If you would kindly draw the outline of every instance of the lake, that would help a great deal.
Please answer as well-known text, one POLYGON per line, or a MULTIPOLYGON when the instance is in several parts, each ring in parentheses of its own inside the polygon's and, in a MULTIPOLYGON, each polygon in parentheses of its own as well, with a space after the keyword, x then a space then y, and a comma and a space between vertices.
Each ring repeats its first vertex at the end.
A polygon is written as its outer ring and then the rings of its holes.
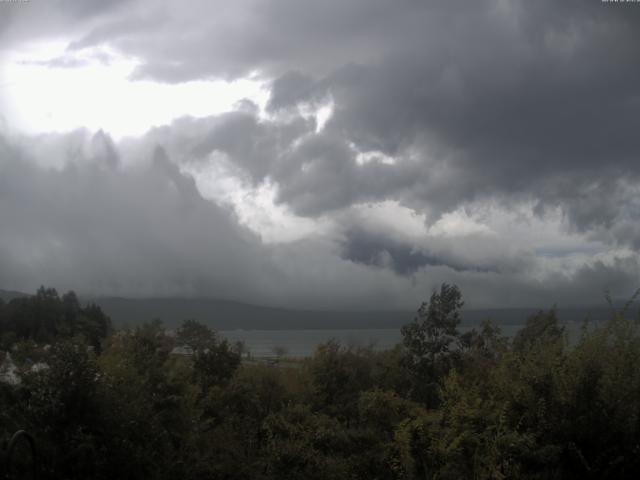
MULTIPOLYGON (((286 356, 299 358, 311 356, 318 345, 331 339, 335 339, 346 345, 357 346, 372 346, 379 350, 391 348, 402 340, 400 329, 310 329, 306 330, 226 330, 220 331, 221 335, 232 343, 239 341, 243 341, 253 357, 275 357, 274 348, 282 347, 287 351, 286 356)), ((523 324, 501 325, 503 335, 512 336, 521 328, 523 324)), ((579 324, 572 322, 567 326, 570 332, 577 331, 579 324)), ((459 330, 464 333, 473 327, 461 325, 459 330)))

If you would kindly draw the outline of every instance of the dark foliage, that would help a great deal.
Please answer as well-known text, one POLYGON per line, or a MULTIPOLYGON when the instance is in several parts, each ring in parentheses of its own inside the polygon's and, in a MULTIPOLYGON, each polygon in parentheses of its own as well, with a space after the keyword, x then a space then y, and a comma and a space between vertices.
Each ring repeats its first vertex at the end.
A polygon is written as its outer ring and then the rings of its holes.
POLYGON ((554 310, 536 313, 513 339, 505 338, 490 320, 463 334, 458 331, 463 297, 457 287, 445 284, 420 307, 416 319, 402 330, 403 343, 388 351, 347 347, 333 341, 320 345, 312 358, 269 366, 253 360, 241 361, 239 351, 201 323, 189 319, 172 335, 157 320, 135 328, 111 332, 109 319, 95 306, 81 306, 73 292, 59 297, 54 290, 41 288, 35 296, 0 304, 1 356, 4 382, 0 382, 0 433, 6 440, 15 430, 26 429, 37 439, 42 478, 47 479, 404 479, 531 479, 636 478, 640 462, 640 324, 628 317, 628 306, 604 324, 586 325, 580 338, 569 339, 554 310))

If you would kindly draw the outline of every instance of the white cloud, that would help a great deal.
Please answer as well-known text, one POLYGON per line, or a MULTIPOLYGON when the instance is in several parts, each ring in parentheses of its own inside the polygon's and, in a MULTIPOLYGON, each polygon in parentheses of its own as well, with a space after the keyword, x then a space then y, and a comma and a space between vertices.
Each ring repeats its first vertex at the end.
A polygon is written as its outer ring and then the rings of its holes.
POLYGON ((286 205, 276 203, 277 187, 268 180, 256 186, 251 185, 231 162, 222 153, 212 153, 207 163, 192 163, 181 166, 182 170, 193 176, 200 191, 204 197, 229 206, 233 209, 241 223, 260 236, 265 243, 274 244, 292 242, 311 237, 316 237, 328 234, 331 222, 327 219, 316 220, 295 216, 286 205))
POLYGON ((187 9, 181 2, 124 1, 65 2, 65 9, 35 1, 0 22, 0 110, 0 199, 0 280, 16 286, 45 283, 113 292, 220 295, 237 294, 249 299, 283 304, 412 306, 442 281, 458 282, 475 304, 540 305, 600 292, 604 283, 625 288, 636 282, 640 245, 636 119, 638 115, 637 29, 629 28, 633 18, 594 6, 575 9, 573 3, 485 0, 469 3, 360 0, 305 3, 294 0, 197 1, 187 9), (157 145, 167 152, 154 160, 157 145))
POLYGON ((2 94, 7 104, 5 115, 9 115, 13 129, 30 133, 70 131, 81 127, 95 131, 102 129, 116 138, 141 135, 153 127, 169 123, 176 118, 187 115, 200 117, 232 110, 238 101, 246 98, 264 107, 268 94, 258 78, 245 78, 228 82, 223 80, 193 81, 177 84, 165 84, 147 80, 134 80, 130 77, 141 60, 120 54, 104 46, 69 52, 66 48, 68 42, 60 41, 26 45, 14 51, 3 66, 2 83, 2 94))

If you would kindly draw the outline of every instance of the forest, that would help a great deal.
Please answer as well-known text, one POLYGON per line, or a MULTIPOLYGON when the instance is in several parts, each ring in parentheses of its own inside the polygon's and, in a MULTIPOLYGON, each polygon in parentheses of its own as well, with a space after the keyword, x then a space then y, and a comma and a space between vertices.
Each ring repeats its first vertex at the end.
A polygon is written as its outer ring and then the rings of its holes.
POLYGON ((577 338, 571 338, 553 309, 533 315, 516 335, 507 339, 489 319, 470 332, 460 333, 463 302, 462 292, 454 285, 443 284, 417 311, 415 318, 402 328, 402 342, 389 351, 343 345, 333 340, 319 345, 313 357, 271 365, 245 359, 240 345, 231 345, 203 323, 188 318, 173 332, 156 320, 131 328, 114 328, 106 314, 96 305, 82 305, 73 291, 60 296, 54 289, 42 288, 33 296, 0 302, 0 433, 4 452, 13 433, 23 429, 34 439, 37 455, 33 458, 25 445, 17 446, 12 457, 4 457, 2 468, 10 479, 36 471, 41 479, 497 479, 555 479, 636 478, 640 460, 640 324, 629 303, 620 309, 613 308, 608 322, 586 323, 577 338))

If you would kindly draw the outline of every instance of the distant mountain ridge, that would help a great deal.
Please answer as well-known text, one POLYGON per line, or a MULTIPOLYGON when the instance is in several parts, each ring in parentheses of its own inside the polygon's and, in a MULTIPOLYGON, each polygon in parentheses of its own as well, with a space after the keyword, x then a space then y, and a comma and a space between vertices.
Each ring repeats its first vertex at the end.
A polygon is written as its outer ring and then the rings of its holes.
MULTIPOLYGON (((416 310, 375 311, 330 311, 298 310, 260 306, 225 300, 168 298, 134 299, 111 297, 104 297, 90 300, 102 308, 112 319, 116 325, 128 324, 132 326, 156 318, 160 319, 170 328, 174 328, 185 319, 192 318, 200 321, 218 330, 249 329, 263 330, 308 329, 359 329, 398 328, 412 321, 416 314, 416 310)), ((517 309, 501 309, 467 310, 462 312, 462 325, 475 325, 488 318, 500 325, 514 325, 523 324, 526 319, 540 310, 532 308, 521 308, 517 309)), ((587 318, 594 320, 604 320, 612 313, 608 307, 585 308, 575 308, 558 309, 558 316, 561 321, 572 322, 580 322, 587 318)))
MULTIPOLYGON (((417 307, 413 310, 377 311, 333 311, 299 310, 261 306, 227 300, 178 298, 134 298, 112 297, 83 297, 82 303, 91 302, 99 305, 117 326, 127 325, 133 326, 158 318, 169 328, 175 328, 185 319, 193 318, 219 330, 251 329, 258 330, 347 329, 374 329, 387 328, 396 329, 410 322, 415 318, 417 307)), ((535 308, 462 310, 462 325, 477 325, 483 320, 489 318, 499 325, 519 325, 525 323, 526 319, 540 310, 535 308)), ((581 322, 587 318, 598 321, 608 318, 611 314, 610 307, 561 308, 557 309, 559 319, 564 322, 581 322)), ((14 298, 23 298, 30 295, 25 293, 0 289, 0 298, 6 302, 14 298)))
POLYGON ((0 289, 0 297, 3 301, 7 302, 15 298, 24 298, 29 296, 31 295, 21 292, 4 290, 0 289))

